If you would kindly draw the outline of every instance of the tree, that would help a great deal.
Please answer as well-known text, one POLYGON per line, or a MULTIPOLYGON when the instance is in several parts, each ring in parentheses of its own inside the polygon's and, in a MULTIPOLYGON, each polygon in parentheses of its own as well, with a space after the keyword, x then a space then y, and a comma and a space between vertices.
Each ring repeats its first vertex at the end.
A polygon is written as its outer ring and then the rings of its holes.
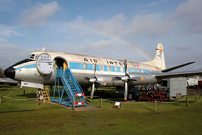
POLYGON ((0 70, 0 78, 6 78, 5 74, 4 76, 4 71, 1 67, 0 70))

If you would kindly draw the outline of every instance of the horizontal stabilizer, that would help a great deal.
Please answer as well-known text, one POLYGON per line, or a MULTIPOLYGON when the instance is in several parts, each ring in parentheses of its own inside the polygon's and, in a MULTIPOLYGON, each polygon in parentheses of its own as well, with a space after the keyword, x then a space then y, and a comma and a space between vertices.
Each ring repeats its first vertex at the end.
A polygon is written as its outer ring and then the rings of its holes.
POLYGON ((197 75, 202 75, 202 71, 193 71, 195 72, 191 71, 193 72, 189 71, 191 72, 179 72, 165 73, 161 73, 154 75, 155 78, 160 79, 168 78, 179 77, 185 77, 197 75))
POLYGON ((195 61, 191 62, 190 62, 180 65, 170 68, 165 69, 160 72, 168 72, 182 67, 195 63, 195 61))

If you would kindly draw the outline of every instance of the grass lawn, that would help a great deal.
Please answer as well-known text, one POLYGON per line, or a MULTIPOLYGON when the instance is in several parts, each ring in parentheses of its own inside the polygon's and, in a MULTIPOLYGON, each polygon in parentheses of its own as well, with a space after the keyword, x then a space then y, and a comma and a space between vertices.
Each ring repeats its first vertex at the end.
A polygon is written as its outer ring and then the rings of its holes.
MULTIPOLYGON (((25 88, 25 95, 23 94, 23 90, 15 86, 0 86, 0 95, 4 96, 0 105, 0 134, 4 135, 5 134, 99 134, 97 135, 110 134, 114 135, 121 134, 131 135, 138 134, 176 134, 180 135, 191 134, 202 134, 202 98, 198 98, 196 102, 194 97, 190 95, 189 98, 189 106, 187 107, 183 97, 181 102, 174 102, 177 100, 171 100, 171 102, 157 103, 157 111, 154 113, 154 103, 142 102, 136 102, 134 101, 121 103, 121 109, 114 109, 114 102, 107 102, 109 96, 113 97, 117 96, 111 90, 108 95, 100 95, 103 98, 102 109, 77 112, 67 108, 47 103, 46 104, 42 103, 39 106, 35 100, 36 93, 36 89, 31 90, 31 88, 25 88), (11 100, 9 94, 12 90, 12 98, 11 100), (8 96, 8 98, 4 97, 8 96)), ((89 106, 99 107, 99 100, 95 99, 87 102, 89 106)), ((117 95, 122 97, 124 95, 117 95)))

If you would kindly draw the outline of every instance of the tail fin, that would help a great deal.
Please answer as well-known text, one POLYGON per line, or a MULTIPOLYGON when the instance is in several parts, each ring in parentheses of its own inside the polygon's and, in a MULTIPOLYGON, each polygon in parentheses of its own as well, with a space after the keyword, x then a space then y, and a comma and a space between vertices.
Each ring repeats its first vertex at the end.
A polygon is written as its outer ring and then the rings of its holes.
POLYGON ((162 70, 166 68, 165 63, 165 59, 164 54, 163 47, 162 43, 158 43, 158 46, 157 46, 155 58, 151 61, 147 62, 142 62, 145 64, 146 64, 158 67, 159 68, 162 70))

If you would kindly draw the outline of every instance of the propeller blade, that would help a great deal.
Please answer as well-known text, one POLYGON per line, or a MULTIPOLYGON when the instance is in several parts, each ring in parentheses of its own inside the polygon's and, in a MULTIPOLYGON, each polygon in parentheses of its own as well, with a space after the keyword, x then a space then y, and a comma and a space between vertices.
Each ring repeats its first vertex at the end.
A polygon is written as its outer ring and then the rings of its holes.
POLYGON ((113 80, 121 80, 121 77, 114 77, 113 80))
POLYGON ((141 81, 142 79, 142 77, 130 77, 129 80, 132 81, 141 81))
POLYGON ((124 99, 126 102, 127 98, 128 90, 128 86, 127 82, 124 82, 125 91, 124 94, 124 99))
POLYGON ((125 58, 124 61, 125 70, 125 74, 127 74, 127 58, 125 58))
POLYGON ((129 78, 128 81, 137 81, 137 79, 129 78))
POLYGON ((88 77, 83 77, 84 80, 88 80, 89 82, 90 78, 88 77))
POLYGON ((117 80, 122 80, 123 82, 127 82, 130 78, 129 74, 128 76, 115 77, 112 79, 116 81, 117 80))
POLYGON ((91 100, 93 97, 94 93, 95 83, 92 84, 91 93, 91 100))

